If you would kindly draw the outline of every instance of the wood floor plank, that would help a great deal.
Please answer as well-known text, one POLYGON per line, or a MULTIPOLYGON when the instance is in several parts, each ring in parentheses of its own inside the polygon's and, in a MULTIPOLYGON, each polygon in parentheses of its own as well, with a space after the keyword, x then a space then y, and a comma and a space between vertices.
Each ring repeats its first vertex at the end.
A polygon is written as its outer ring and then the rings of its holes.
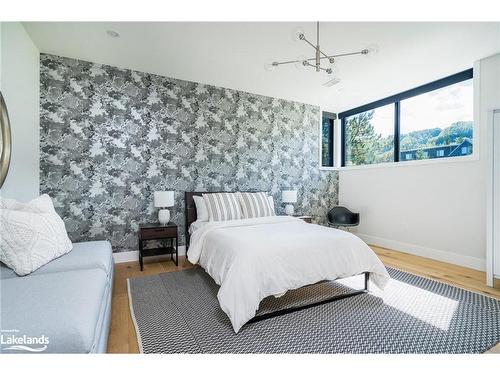
MULTIPOLYGON (((112 313, 111 327, 108 342, 108 353, 139 353, 135 328, 130 314, 127 287, 127 278, 138 277, 187 269, 193 267, 185 257, 179 257, 179 265, 177 266, 169 260, 152 261, 147 259, 144 265, 144 271, 140 271, 138 262, 115 264, 115 277, 113 290, 112 313)), ((486 286, 484 272, 421 257, 375 246, 370 246, 383 262, 388 266, 469 290, 497 298, 500 298, 500 280, 496 280, 494 289, 486 286)), ((491 349, 487 353, 500 353, 500 343, 491 349)))

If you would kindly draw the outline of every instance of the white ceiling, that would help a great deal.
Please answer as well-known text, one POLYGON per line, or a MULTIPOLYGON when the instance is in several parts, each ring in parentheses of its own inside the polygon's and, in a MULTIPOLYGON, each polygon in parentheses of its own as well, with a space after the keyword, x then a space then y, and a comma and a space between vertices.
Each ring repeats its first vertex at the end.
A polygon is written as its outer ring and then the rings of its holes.
POLYGON ((300 55, 313 56, 313 49, 302 42, 293 42, 292 33, 297 26, 303 27, 309 39, 315 40, 315 23, 268 23, 190 23, 114 22, 92 23, 74 22, 69 23, 27 22, 24 26, 41 52, 48 53, 209 84, 265 95, 319 105, 325 110, 339 112, 472 67, 475 60, 500 52, 500 23, 321 23, 321 48, 329 54, 333 54, 359 50, 371 45, 378 46, 378 53, 366 56, 346 57, 338 60, 336 73, 341 79, 341 83, 329 89, 321 85, 331 78, 324 73, 317 73, 311 69, 299 70, 293 66, 282 66, 271 72, 263 70, 267 61, 294 59, 300 55), (110 29, 119 32, 121 38, 111 38, 105 32, 110 29))

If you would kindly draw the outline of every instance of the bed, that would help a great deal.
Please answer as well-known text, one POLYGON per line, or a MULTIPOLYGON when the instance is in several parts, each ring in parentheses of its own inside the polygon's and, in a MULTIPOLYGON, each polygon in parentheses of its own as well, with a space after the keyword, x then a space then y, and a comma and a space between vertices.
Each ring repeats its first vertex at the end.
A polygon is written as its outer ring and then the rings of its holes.
POLYGON ((220 287, 217 297, 222 310, 227 314, 236 333, 246 324, 297 310, 292 308, 285 311, 275 312, 262 316, 256 314, 262 299, 271 296, 280 297, 288 291, 323 281, 328 281, 365 274, 365 288, 348 294, 334 297, 319 303, 326 303, 342 298, 351 297, 367 291, 369 282, 382 290, 390 278, 383 264, 375 254, 362 240, 350 233, 332 228, 307 223, 297 218, 286 216, 273 216, 223 221, 212 221, 198 225, 194 231, 189 229, 197 217, 193 196, 201 196, 203 192, 185 192, 187 257, 191 263, 201 265, 220 287))

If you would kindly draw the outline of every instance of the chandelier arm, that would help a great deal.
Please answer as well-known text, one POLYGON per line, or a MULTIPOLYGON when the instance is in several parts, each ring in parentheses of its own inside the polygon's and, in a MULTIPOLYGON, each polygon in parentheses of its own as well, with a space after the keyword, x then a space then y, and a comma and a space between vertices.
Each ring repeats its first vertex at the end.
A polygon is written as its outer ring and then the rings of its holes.
POLYGON ((321 59, 328 58, 332 57, 330 56, 329 56, 325 53, 319 49, 319 52, 324 56, 319 58, 321 59))
POLYGON ((364 54, 363 51, 357 51, 359 52, 354 52, 339 54, 327 56, 330 58, 331 57, 335 58, 338 57, 350 56, 353 55, 357 55, 364 54))
POLYGON ((325 71, 325 72, 329 69, 325 68, 324 68, 320 66, 319 67, 313 64, 311 64, 308 62, 307 61, 307 66, 315 68, 315 69, 318 68, 321 70, 325 71))
MULTIPOLYGON (((331 55, 327 55, 323 53, 323 57, 320 57, 320 59, 325 59, 341 57, 353 55, 357 55, 362 54, 364 53, 360 51, 358 52, 354 52, 341 54, 331 55)), ((315 61, 316 59, 317 58, 314 57, 306 59, 306 61, 315 61)))
POLYGON ((293 63, 299 62, 302 60, 288 60, 290 61, 278 62, 273 62, 273 64, 278 65, 292 64, 293 63))
POLYGON ((308 40, 305 38, 305 35, 304 38, 302 40, 304 41, 316 50, 316 46, 308 40))
MULTIPOLYGON (((319 58, 322 59, 333 58, 349 56, 354 55, 359 55, 364 53, 360 51, 358 52, 354 52, 339 54, 333 55, 329 55, 323 54, 324 56, 319 58)), ((304 60, 290 60, 289 61, 277 62, 276 63, 276 64, 281 65, 294 63, 299 62, 304 60)), ((305 59, 304 61, 314 61, 317 59, 314 57, 313 57, 305 59)))

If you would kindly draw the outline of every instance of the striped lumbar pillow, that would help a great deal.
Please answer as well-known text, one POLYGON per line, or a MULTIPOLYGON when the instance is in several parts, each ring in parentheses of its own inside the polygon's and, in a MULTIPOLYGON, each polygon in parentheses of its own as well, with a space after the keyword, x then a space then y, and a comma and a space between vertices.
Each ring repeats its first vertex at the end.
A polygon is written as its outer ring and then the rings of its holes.
POLYGON ((209 221, 223 221, 241 219, 241 211, 239 202, 235 193, 211 193, 207 194, 203 194, 203 198, 205 201, 207 209, 209 216, 209 221))
POLYGON ((238 198, 240 202, 241 206, 242 214, 243 218, 252 218, 270 216, 274 216, 275 214, 273 205, 270 204, 270 201, 266 193, 260 192, 258 193, 238 193, 238 198))

